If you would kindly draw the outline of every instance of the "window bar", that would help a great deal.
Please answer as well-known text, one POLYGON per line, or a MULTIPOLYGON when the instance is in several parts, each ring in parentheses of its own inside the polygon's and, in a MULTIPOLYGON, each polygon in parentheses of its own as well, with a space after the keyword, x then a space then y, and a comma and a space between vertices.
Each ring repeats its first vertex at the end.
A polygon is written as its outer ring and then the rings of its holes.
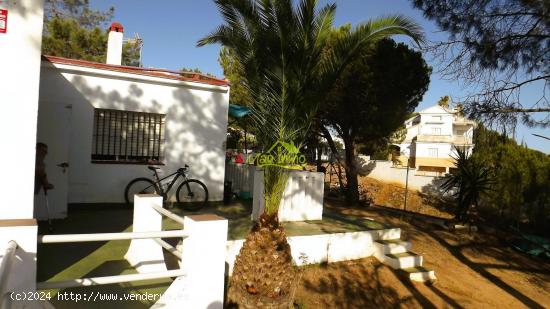
POLYGON ((111 142, 112 146, 112 150, 109 155, 114 157, 115 159, 116 157, 116 144, 117 124, 117 112, 113 111, 111 113, 111 126, 113 127, 113 131, 111 137, 112 141, 111 142), (113 119, 114 117, 114 121, 113 119))
POLYGON ((138 139, 138 148, 137 148, 139 160, 140 158, 140 161, 142 156, 143 158, 143 139, 145 131, 145 123, 144 123, 142 122, 143 118, 143 114, 139 113, 138 116, 138 137, 140 132, 141 133, 141 137, 142 138, 138 139), (141 125, 141 130, 140 128, 141 125))
POLYGON ((161 115, 161 123, 159 133, 158 153, 159 157, 159 162, 161 159, 161 144, 163 144, 163 126, 162 124, 163 118, 161 115))
POLYGON ((140 160, 143 160, 143 158, 145 155, 145 145, 146 137, 145 135, 146 131, 146 127, 145 114, 143 113, 141 113, 140 117, 140 121, 143 120, 142 132, 141 147, 140 146, 141 152, 141 156, 140 160))
POLYGON ((139 151, 139 140, 140 140, 139 136, 141 131, 140 128, 140 124, 141 124, 140 120, 140 116, 137 112, 136 114, 137 120, 137 127, 136 144, 136 158, 138 158, 140 156, 139 151))
POLYGON ((147 134, 148 132, 147 141, 147 154, 150 160, 154 159, 153 158, 150 149, 151 151, 150 145, 151 147, 151 121, 152 115, 150 114, 148 114, 148 125, 147 134))
POLYGON ((104 153, 105 137, 105 124, 106 112, 104 111, 101 113, 103 118, 102 123, 102 140, 101 151, 101 155, 105 154, 104 153))
POLYGON ((109 116, 108 126, 107 145, 107 155, 108 157, 111 153, 110 149, 111 139, 111 128, 112 114, 111 112, 107 112, 107 113, 109 116))
POLYGON ((155 114, 154 121, 153 136, 152 155, 158 159, 155 160, 159 161, 159 159, 157 155, 156 156, 155 148, 155 144, 157 141, 156 133, 157 127, 158 116, 156 115, 155 114))
POLYGON ((118 156, 121 157, 122 155, 122 145, 123 127, 123 112, 118 112, 120 116, 119 124, 120 128, 119 131, 119 135, 118 148, 119 146, 118 152, 118 156))
POLYGON ((94 154, 97 155, 98 151, 99 139, 99 116, 100 112, 96 110, 95 115, 95 126, 96 124, 95 133, 95 150, 94 154))
POLYGON ((125 113, 124 117, 126 120, 126 125, 124 126, 125 130, 125 141, 124 152, 125 160, 129 159, 128 158, 128 143, 129 129, 128 122, 129 114, 127 113, 125 113))
POLYGON ((132 157, 134 156, 134 149, 138 149, 134 147, 135 143, 134 142, 136 138, 135 118, 135 113, 131 113, 132 117, 132 139, 131 148, 130 152, 132 157))

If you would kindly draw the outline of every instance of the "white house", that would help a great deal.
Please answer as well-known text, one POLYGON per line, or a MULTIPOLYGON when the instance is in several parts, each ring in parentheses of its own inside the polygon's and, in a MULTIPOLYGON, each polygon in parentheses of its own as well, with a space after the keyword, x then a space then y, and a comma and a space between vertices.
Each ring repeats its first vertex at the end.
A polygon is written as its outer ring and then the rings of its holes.
POLYGON ((45 143, 50 147, 46 161, 49 181, 55 185, 55 189, 49 192, 49 203, 53 217, 66 217, 67 203, 107 203, 124 201, 124 188, 129 181, 137 177, 152 177, 151 172, 145 167, 152 164, 160 166, 165 176, 188 163, 191 168, 191 177, 199 179, 208 187, 210 200, 221 200, 223 196, 226 133, 229 101, 229 85, 228 81, 197 74, 155 69, 121 66, 123 28, 119 23, 112 23, 109 36, 107 64, 47 56, 42 57, 40 76, 38 122, 36 141, 45 143))
POLYGON ((425 174, 427 175, 448 173, 450 168, 454 168, 454 147, 464 147, 469 152, 473 147, 473 131, 475 126, 474 122, 463 117, 459 110, 438 105, 436 105, 421 111, 416 115, 405 122, 405 126, 407 131, 404 141, 399 145, 401 154, 400 160, 402 165, 406 165, 408 160, 410 166, 415 168, 418 174, 425 174))

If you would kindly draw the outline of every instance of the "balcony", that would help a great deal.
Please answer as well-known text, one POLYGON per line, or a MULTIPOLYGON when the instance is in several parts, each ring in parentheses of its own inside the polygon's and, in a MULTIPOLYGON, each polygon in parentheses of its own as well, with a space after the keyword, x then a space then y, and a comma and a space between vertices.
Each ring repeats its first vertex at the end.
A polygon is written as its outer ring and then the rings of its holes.
POLYGON ((470 137, 462 135, 428 135, 424 134, 422 135, 418 135, 417 140, 417 142, 430 142, 447 143, 451 143, 457 145, 472 145, 472 140, 470 137))
POLYGON ((473 145, 472 140, 470 137, 461 135, 455 135, 454 137, 453 135, 452 143, 455 145, 473 145))
POLYGON ((434 135, 422 134, 417 136, 417 142, 434 142, 451 143, 452 141, 452 136, 448 135, 434 135))

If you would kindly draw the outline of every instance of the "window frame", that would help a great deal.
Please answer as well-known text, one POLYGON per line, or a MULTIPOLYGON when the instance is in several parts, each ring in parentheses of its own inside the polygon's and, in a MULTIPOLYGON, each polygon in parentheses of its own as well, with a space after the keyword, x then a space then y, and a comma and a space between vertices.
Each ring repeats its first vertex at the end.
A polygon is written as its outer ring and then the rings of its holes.
POLYGON ((431 127, 432 134, 431 135, 439 136, 443 134, 440 133, 442 132, 441 127, 431 127))
POLYGON ((92 141, 90 158, 92 163, 97 164, 121 164, 144 165, 164 165, 165 155, 166 131, 166 114, 99 108, 94 108, 94 114, 92 130, 92 141))
POLYGON ((430 158, 436 158, 440 157, 438 155, 438 148, 428 148, 428 154, 430 158))

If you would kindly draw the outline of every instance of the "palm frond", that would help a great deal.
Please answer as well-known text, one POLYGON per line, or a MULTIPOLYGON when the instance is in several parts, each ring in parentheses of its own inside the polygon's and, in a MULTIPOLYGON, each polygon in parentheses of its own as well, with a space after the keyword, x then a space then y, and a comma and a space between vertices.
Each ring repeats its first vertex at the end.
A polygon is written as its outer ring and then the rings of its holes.
MULTIPOLYGON (((330 4, 316 10, 317 0, 303 0, 295 7, 292 0, 216 0, 215 2, 225 23, 197 42, 199 47, 208 44, 221 44, 232 51, 243 74, 244 85, 251 95, 253 102, 251 107, 253 124, 256 130, 258 142, 266 148, 277 141, 292 142, 300 148, 306 137, 319 105, 345 67, 367 46, 383 38, 397 34, 410 36, 418 44, 423 43, 423 34, 419 26, 407 18, 397 15, 376 19, 357 26, 353 31, 341 38, 327 51, 328 39, 333 27, 336 5, 330 4)), ((266 185, 266 190, 273 190, 273 194, 283 194, 275 187, 281 184, 277 179, 284 179, 279 170, 267 168, 265 180, 273 185, 266 185)), ((278 206, 269 206, 270 211, 275 211, 278 206)), ((269 197, 270 203, 279 199, 273 197, 269 197)))

